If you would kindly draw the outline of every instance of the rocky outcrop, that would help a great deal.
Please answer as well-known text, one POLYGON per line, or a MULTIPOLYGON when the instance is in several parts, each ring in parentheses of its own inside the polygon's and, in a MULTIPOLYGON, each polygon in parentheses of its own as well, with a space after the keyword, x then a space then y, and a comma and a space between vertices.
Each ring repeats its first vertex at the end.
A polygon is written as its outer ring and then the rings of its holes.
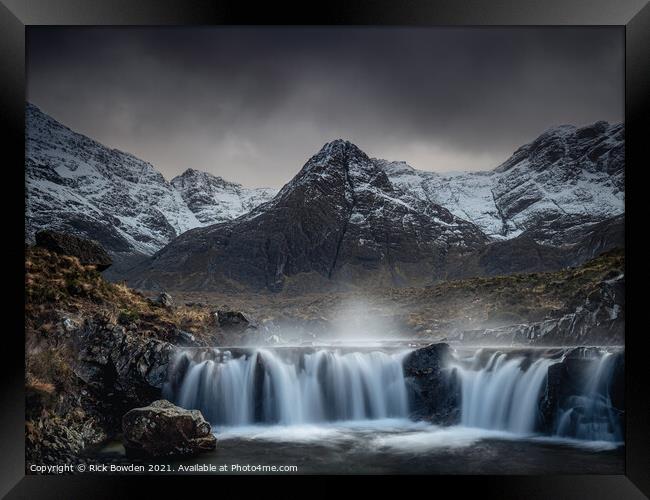
MULTIPOLYGON (((102 425, 101 416, 92 416, 84 415, 85 421, 76 425, 70 425, 70 422, 56 416, 46 414, 35 420, 28 422, 26 432, 26 461, 29 463, 55 465, 66 464, 73 464, 85 461, 84 450, 101 445, 107 440, 108 436, 102 425)), ((26 473, 34 473, 27 468, 26 473)))
POLYGON ((409 387, 412 412, 412 418, 428 420, 436 424, 449 425, 459 422, 460 414, 461 397, 460 390, 460 382, 453 368, 448 367, 452 355, 449 344, 443 343, 437 343, 415 350, 405 358, 403 367, 406 380, 409 387))
POLYGON ((253 318, 244 312, 240 311, 226 310, 219 310, 215 312, 215 317, 220 327, 226 329, 244 330, 248 328, 256 328, 257 325, 253 318))
POLYGON ((536 322, 509 325, 496 328, 467 330, 450 337, 451 340, 458 340, 467 343, 478 343, 484 345, 518 345, 525 344, 548 345, 581 345, 588 344, 611 345, 623 345, 625 332, 625 275, 617 274, 602 282, 583 301, 567 305, 570 311, 558 317, 536 322))
POLYGON ((103 444, 121 429, 121 418, 125 412, 139 405, 159 399, 167 371, 167 364, 173 349, 170 344, 141 336, 118 325, 98 320, 87 321, 81 326, 66 318, 63 322, 61 336, 56 348, 52 347, 47 369, 53 371, 55 384, 45 384, 36 380, 26 385, 26 458, 28 463, 47 464, 79 463, 85 461, 85 451, 103 444))
POLYGON ((111 266, 112 262, 111 258, 100 244, 94 241, 68 234, 50 230, 45 230, 37 232, 35 237, 37 245, 50 251, 59 254, 77 257, 82 265, 94 265, 100 272, 111 266))
POLYGON ((478 276, 499 276, 520 273, 547 272, 581 265, 587 261, 613 249, 624 248, 624 216, 620 215, 597 222, 575 216, 553 219, 552 227, 542 224, 524 232, 519 236, 504 240, 492 242, 471 253, 463 255, 449 263, 447 271, 447 279, 461 279, 478 276))
POLYGON ((145 407, 135 408, 126 413, 122 420, 123 435, 124 445, 128 455, 150 457, 193 456, 202 452, 214 450, 216 446, 216 438, 211 432, 210 424, 206 421, 200 411, 183 409, 166 400, 158 400, 145 407))
POLYGON ((174 346, 161 340, 145 337, 127 329, 121 325, 115 325, 97 320, 88 320, 76 334, 74 339, 77 356, 76 362, 73 368, 74 372, 85 384, 87 388, 99 396, 103 409, 103 413, 113 415, 121 414, 139 404, 158 399, 167 375, 167 368, 174 351, 174 346))
POLYGON ((175 344, 182 346, 193 346, 197 345, 196 339, 194 335, 189 332, 183 330, 177 329, 175 339, 175 344))
POLYGON ((156 302, 164 307, 166 307, 170 308, 174 306, 174 302, 172 297, 169 293, 165 292, 161 292, 156 301, 156 302))

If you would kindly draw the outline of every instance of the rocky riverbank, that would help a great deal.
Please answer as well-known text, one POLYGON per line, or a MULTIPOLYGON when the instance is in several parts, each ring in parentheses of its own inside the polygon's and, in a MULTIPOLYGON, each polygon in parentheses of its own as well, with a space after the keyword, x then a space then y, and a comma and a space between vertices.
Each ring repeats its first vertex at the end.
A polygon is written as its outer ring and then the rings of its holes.
MULTIPOLYGON (((56 249, 26 246, 26 309, 25 313, 26 381, 26 462, 46 465, 76 462, 83 456, 83 452, 119 435, 122 430, 122 416, 131 409, 145 405, 160 398, 169 360, 176 345, 213 345, 214 318, 210 311, 202 307, 171 306, 160 301, 150 300, 120 284, 107 283, 99 274, 96 262, 86 260, 87 255, 75 256, 56 249)), ((85 250, 92 246, 76 246, 85 250)))

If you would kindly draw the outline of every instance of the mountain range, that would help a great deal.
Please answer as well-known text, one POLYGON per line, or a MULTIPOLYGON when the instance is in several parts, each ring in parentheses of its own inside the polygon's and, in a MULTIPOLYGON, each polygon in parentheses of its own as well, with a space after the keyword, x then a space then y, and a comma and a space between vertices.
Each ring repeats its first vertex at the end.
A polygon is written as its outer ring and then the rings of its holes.
POLYGON ((28 104, 26 138, 27 240, 41 228, 64 230, 100 241, 114 256, 140 256, 118 270, 131 284, 145 288, 201 290, 313 290, 344 286, 384 286, 427 285, 443 279, 551 270, 576 265, 606 250, 623 244, 624 192, 624 125, 599 122, 580 128, 566 125, 549 129, 493 170, 445 174, 415 169, 405 163, 372 158, 352 143, 339 139, 325 144, 278 193, 271 189, 249 189, 204 172, 189 169, 169 182, 148 163, 77 134, 28 104))
POLYGON ((129 154, 103 145, 64 126, 30 103, 26 105, 26 239, 33 242, 35 233, 42 229, 54 229, 97 240, 110 252, 117 256, 152 255, 175 237, 189 229, 229 220, 247 212, 256 205, 272 198, 278 190, 261 188, 250 189, 204 172, 189 169, 169 182, 152 165, 129 154))

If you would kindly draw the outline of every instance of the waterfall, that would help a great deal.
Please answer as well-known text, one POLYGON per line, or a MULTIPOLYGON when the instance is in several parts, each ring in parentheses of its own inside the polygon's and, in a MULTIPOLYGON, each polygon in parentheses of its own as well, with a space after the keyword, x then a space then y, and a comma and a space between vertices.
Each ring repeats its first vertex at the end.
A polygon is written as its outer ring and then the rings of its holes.
POLYGON ((408 401, 402 365, 405 353, 392 355, 377 351, 343 353, 324 349, 313 352, 283 353, 276 351, 259 349, 237 357, 196 355, 190 352, 182 352, 175 365, 184 367, 184 372, 175 387, 169 385, 166 389, 168 397, 183 407, 200 410, 214 426, 238 426, 258 423, 300 424, 344 420, 378 419, 408 416, 408 401))
POLYGON ((457 372, 461 381, 461 423, 466 426, 510 431, 517 433, 532 433, 537 425, 539 397, 546 379, 548 366, 554 362, 550 359, 540 358, 528 364, 526 358, 520 357, 509 358, 507 354, 500 352, 495 352, 484 367, 469 367, 457 366, 457 372))
POLYGON ((465 426, 506 431, 521 434, 531 434, 541 431, 554 436, 592 441, 610 441, 619 442, 623 440, 622 421, 623 412, 612 403, 610 386, 614 377, 615 364, 622 353, 606 352, 596 348, 564 349, 559 356, 550 356, 544 352, 487 352, 479 350, 470 358, 456 360, 455 364, 461 387, 461 424, 465 426), (558 364, 553 383, 549 382, 549 367, 558 364), (542 406, 547 410, 545 427, 541 425, 542 406))
MULTIPOLYGON (((198 409, 216 427, 234 427, 261 423, 286 425, 394 418, 408 419, 411 411, 409 404, 416 386, 425 395, 430 386, 420 387, 405 379, 403 364, 409 351, 392 354, 376 350, 346 352, 333 348, 242 349, 234 355, 229 351, 190 349, 179 352, 168 373, 169 379, 163 390, 165 397, 185 408, 198 409)), ((479 349, 469 357, 456 356, 445 365, 418 368, 419 383, 434 384, 429 377, 438 369, 437 376, 450 375, 454 383, 434 387, 443 391, 457 391, 459 397, 446 398, 433 392, 431 412, 452 400, 460 416, 456 423, 462 426, 505 431, 522 435, 539 434, 593 441, 623 441, 622 381, 622 352, 607 352, 598 348, 523 349, 479 349)), ((431 413, 422 416, 429 419, 431 413)))
POLYGON ((556 435, 564 437, 574 437, 578 439, 594 441, 623 441, 622 416, 621 411, 616 409, 612 403, 610 387, 616 362, 616 355, 612 353, 605 353, 602 357, 590 360, 591 362, 579 393, 568 398, 563 408, 559 410, 557 418, 556 435))

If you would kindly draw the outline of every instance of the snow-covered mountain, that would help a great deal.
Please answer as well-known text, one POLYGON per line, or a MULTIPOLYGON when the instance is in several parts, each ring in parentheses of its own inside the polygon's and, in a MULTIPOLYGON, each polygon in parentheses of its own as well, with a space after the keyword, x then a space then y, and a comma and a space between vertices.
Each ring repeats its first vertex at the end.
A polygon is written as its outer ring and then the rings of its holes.
POLYGON ((511 239, 528 230, 537 242, 558 245, 565 243, 567 232, 579 226, 589 225, 622 214, 624 210, 624 125, 611 125, 603 121, 581 128, 567 125, 549 129, 534 141, 521 147, 504 163, 492 171, 451 173, 445 174, 417 170, 403 162, 374 161, 384 169, 392 183, 403 193, 403 198, 435 203, 449 209, 454 215, 472 222, 493 239, 511 239))
POLYGON ((122 151, 109 148, 83 135, 74 132, 42 112, 36 106, 26 104, 26 237, 30 242, 38 230, 47 228, 70 232, 97 240, 111 253, 152 255, 176 236, 190 229, 240 216, 256 205, 270 199, 275 193, 269 189, 248 189, 205 173, 189 170, 170 183, 150 164, 122 151))
POLYGON ((381 168, 354 144, 339 139, 326 144, 272 200, 255 208, 247 214, 229 222, 189 231, 174 240, 149 260, 130 273, 129 281, 145 288, 156 287, 195 289, 214 289, 240 285, 278 291, 290 282, 293 287, 313 289, 331 282, 363 284, 374 286, 428 282, 431 276, 441 270, 450 256, 458 256, 477 250, 489 241, 477 226, 451 214, 446 208, 416 199, 404 200, 381 168))
POLYGON ((273 198, 277 193, 277 189, 263 188, 246 188, 239 184, 227 181, 220 177, 192 169, 188 169, 182 174, 172 179, 171 184, 174 189, 179 192, 184 202, 202 225, 209 225, 233 219, 249 211, 259 205, 273 198))
POLYGON ((152 165, 129 154, 106 147, 63 126, 33 106, 27 105, 26 155, 27 239, 31 240, 38 229, 51 228, 98 240, 111 254, 124 256, 129 265, 112 271, 140 285, 207 289, 246 286, 276 290, 287 286, 313 288, 338 283, 364 283, 376 286, 431 283, 437 279, 528 271, 542 271, 577 264, 601 252, 622 244, 624 204, 624 126, 598 122, 587 127, 559 126, 551 129, 519 149, 495 170, 443 174, 417 170, 407 164, 371 158, 353 144, 340 139, 325 144, 281 190, 246 188, 192 168, 168 182, 152 165), (140 257, 154 254, 153 258, 144 262, 140 257))
POLYGON ((261 289, 315 289, 343 284, 382 286, 432 283, 439 279, 552 270, 580 263, 622 243, 624 202, 623 127, 600 122, 586 128, 562 127, 550 130, 531 143, 517 150, 510 159, 493 171, 446 175, 416 170, 404 163, 371 159, 355 145, 341 139, 327 143, 271 201, 230 222, 186 232, 136 269, 131 280, 139 286, 199 289, 245 286, 261 289))

